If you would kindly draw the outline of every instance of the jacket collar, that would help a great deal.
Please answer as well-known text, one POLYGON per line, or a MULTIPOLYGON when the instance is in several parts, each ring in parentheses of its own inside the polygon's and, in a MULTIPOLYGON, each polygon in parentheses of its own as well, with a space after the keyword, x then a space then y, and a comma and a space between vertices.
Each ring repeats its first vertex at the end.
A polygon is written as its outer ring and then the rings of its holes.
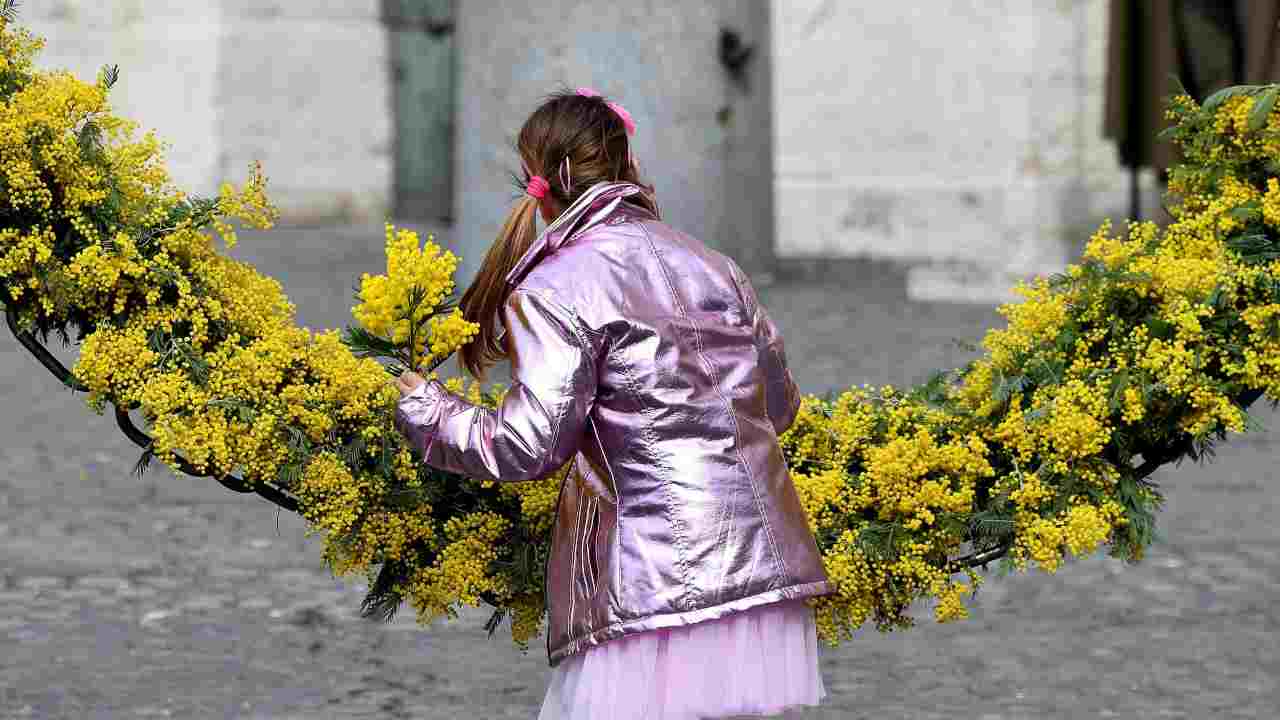
POLYGON ((531 267, 544 257, 554 252, 583 231, 608 219, 625 199, 642 192, 642 188, 634 183, 622 182, 601 182, 591 187, 553 221, 544 230, 525 253, 520 258, 506 277, 507 284, 514 286, 531 267))

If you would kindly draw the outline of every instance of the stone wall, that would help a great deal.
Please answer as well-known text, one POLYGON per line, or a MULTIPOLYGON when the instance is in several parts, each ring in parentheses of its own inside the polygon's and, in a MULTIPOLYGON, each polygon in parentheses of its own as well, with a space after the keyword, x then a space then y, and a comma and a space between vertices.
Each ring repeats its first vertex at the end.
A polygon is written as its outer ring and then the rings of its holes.
POLYGON ((111 96, 118 112, 139 121, 171 145, 169 164, 177 184, 194 192, 213 193, 222 181, 242 181, 251 162, 262 161, 271 180, 272 196, 292 220, 381 220, 389 204, 392 144, 386 43, 377 0, 344 1, 230 0, 197 3, 177 0, 52 0, 21 5, 22 23, 49 40, 41 65, 70 69, 89 80, 105 62, 119 64, 122 78, 111 96))
MULTIPOLYGON (((942 0, 932 3, 850 3, 827 0, 591 3, 584 0, 556 0, 538 5, 503 0, 458 3, 456 18, 455 152, 452 160, 454 225, 438 238, 464 256, 460 279, 465 284, 496 234, 516 193, 506 174, 518 165, 509 142, 540 97, 559 86, 593 85, 625 104, 640 124, 634 143, 645 175, 654 183, 669 221, 732 255, 763 281, 778 264, 808 260, 839 273, 837 259, 868 258, 906 264, 909 290, 916 299, 1004 300, 1016 278, 1062 268, 1100 219, 1127 213, 1127 179, 1100 133, 1106 0, 942 0), (735 82, 718 57, 723 29, 733 30, 756 51, 745 67, 745 82, 735 82)), ((170 164, 178 184, 204 194, 244 177, 249 162, 263 161, 275 196, 290 221, 380 222, 391 213, 396 145, 393 45, 378 0, 218 0, 213 2, 49 0, 22 5, 23 22, 50 40, 43 63, 92 77, 103 63, 118 63, 124 73, 113 98, 119 108, 171 143, 170 164)), ((1149 180, 1145 208, 1156 207, 1149 180)))
POLYGON ((633 142, 644 177, 656 185, 660 205, 668 222, 741 260, 748 271, 758 273, 770 267, 772 217, 768 35, 768 5, 763 0, 684 3, 675 0, 617 3, 553 0, 534 5, 510 0, 499 2, 463 2, 458 5, 459 80, 458 85, 457 209, 454 241, 464 257, 458 276, 469 279, 498 232, 519 190, 509 182, 509 173, 520 168, 512 143, 521 125, 543 96, 560 87, 592 86, 624 105, 639 125, 633 142), (746 67, 746 86, 734 83, 718 58, 721 28, 736 30, 756 51, 746 67))
POLYGON ((222 149, 220 171, 236 178, 252 160, 262 159, 273 182, 274 196, 293 216, 321 219, 383 219, 389 210, 394 146, 387 36, 380 19, 380 3, 376 0, 221 0, 226 29, 220 45, 218 97, 222 149))
MULTIPOLYGON (((509 142, 540 97, 559 86, 593 85, 623 103, 637 119, 636 150, 645 176, 656 184, 666 218, 709 244, 731 251, 753 274, 767 271, 772 262, 772 172, 768 5, 764 0, 681 3, 674 0, 608 4, 569 0, 536 6, 513 1, 459 3, 456 20, 458 76, 456 86, 453 227, 438 238, 464 256, 459 280, 465 284, 500 227, 514 194, 506 173, 518 164, 509 142), (741 84, 732 80, 718 58, 721 28, 733 29, 754 51, 741 84)), ((171 144, 170 166, 179 185, 201 193, 213 192, 222 181, 242 179, 250 162, 262 161, 271 180, 272 194, 291 222, 380 222, 391 212, 395 142, 393 44, 378 0, 300 2, 296 0, 224 0, 196 3, 167 0, 52 0, 23 7, 23 22, 50 40, 44 63, 91 78, 104 62, 119 63, 123 74, 113 98, 120 113, 141 120, 171 144)))
POLYGON ((170 144, 169 167, 178 183, 196 193, 216 191, 221 151, 218 99, 220 41, 224 33, 222 10, 214 3, 160 2, 94 2, 90 0, 55 0, 21 4, 19 24, 46 38, 47 44, 39 59, 42 67, 72 70, 80 78, 91 82, 104 64, 119 64, 121 77, 110 99, 118 113, 139 122, 170 144))
POLYGON ((1060 270, 1102 217, 1127 213, 1127 179, 1101 129, 1106 0, 948 0, 931 3, 846 3, 829 0, 774 2, 777 250, 784 258, 856 256, 909 263, 908 290, 917 299, 1003 301, 1017 277, 1060 270))

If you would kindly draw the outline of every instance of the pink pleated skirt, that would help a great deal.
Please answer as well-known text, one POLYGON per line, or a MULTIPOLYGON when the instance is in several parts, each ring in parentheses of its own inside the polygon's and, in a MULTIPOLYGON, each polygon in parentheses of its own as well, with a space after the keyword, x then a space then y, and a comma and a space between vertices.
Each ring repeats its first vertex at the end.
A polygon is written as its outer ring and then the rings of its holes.
POLYGON ((537 720, 702 720, 747 717, 796 717, 805 706, 816 706, 827 695, 819 669, 818 643, 813 612, 802 600, 789 600, 756 607, 697 624, 642 632, 617 638, 568 657, 551 670, 551 680, 537 720))

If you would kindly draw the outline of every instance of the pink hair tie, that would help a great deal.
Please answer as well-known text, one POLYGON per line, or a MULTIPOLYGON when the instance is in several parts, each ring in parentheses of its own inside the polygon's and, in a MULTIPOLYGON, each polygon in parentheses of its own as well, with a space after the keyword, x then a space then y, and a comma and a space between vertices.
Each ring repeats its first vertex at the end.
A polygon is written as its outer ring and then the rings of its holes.
POLYGON ((550 188, 550 185, 546 179, 538 175, 535 175, 531 177, 526 186, 526 193, 531 196, 537 199, 543 199, 550 188))
POLYGON ((606 103, 621 119, 626 129, 628 135, 634 135, 636 128, 636 124, 631 116, 620 104, 610 101, 606 103))
MULTIPOLYGON (((620 104, 610 101, 606 101, 607 106, 619 116, 623 123, 628 135, 634 135, 636 129, 636 125, 631 115, 620 104)), ((588 87, 579 87, 576 91, 578 95, 586 97, 601 97, 600 92, 588 87)))

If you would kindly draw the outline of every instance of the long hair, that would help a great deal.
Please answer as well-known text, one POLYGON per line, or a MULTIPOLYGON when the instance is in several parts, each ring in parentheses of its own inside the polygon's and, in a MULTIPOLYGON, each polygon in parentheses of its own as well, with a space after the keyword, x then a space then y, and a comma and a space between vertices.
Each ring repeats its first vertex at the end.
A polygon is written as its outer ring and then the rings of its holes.
POLYGON ((595 184, 608 181, 626 181, 640 186, 646 190, 628 199, 659 215, 653 188, 640 182, 624 123, 601 96, 582 96, 571 90, 560 90, 543 101, 522 126, 515 144, 522 168, 511 176, 521 195, 515 203, 493 245, 488 250, 474 280, 462 296, 460 304, 465 319, 479 324, 479 334, 459 351, 459 365, 477 379, 484 380, 487 367, 510 357, 510 348, 497 337, 500 312, 511 293, 505 278, 535 240, 539 201, 524 192, 530 177, 540 175, 551 185, 548 194, 562 212, 595 184), (559 172, 568 157, 568 173, 559 172))

